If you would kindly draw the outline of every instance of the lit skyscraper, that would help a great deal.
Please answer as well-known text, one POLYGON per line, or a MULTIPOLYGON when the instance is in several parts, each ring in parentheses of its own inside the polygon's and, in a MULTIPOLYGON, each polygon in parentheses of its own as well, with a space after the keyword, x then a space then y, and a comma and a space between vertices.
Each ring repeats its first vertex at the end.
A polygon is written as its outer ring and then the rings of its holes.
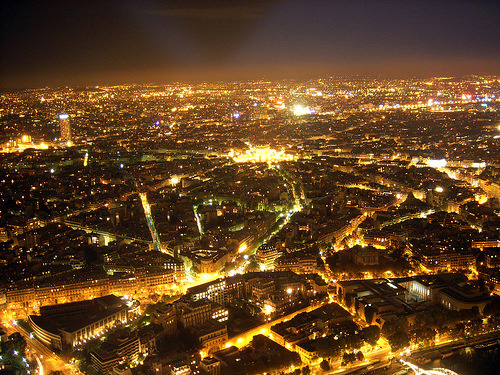
POLYGON ((72 136, 71 131, 70 119, 68 114, 64 113, 59 115, 60 129, 61 136, 61 140, 66 141, 71 141, 72 136))

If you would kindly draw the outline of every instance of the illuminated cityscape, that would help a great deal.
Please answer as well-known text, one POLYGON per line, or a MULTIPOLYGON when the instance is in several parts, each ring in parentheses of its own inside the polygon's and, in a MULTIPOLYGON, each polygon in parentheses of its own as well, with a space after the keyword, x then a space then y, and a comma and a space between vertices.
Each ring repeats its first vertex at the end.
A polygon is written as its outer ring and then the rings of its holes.
POLYGON ((0 46, 6 57, 2 64, 0 102, 0 374, 77 375, 327 375, 425 375, 496 375, 500 340, 500 82, 495 15, 500 5, 489 1, 457 5, 385 3, 241 1, 185 3, 173 0, 164 2, 96 2, 91 5, 55 2, 42 9, 36 2, 10 3, 1 19, 7 46, 19 45, 30 54, 0 46), (472 31, 460 32, 465 13, 472 31))

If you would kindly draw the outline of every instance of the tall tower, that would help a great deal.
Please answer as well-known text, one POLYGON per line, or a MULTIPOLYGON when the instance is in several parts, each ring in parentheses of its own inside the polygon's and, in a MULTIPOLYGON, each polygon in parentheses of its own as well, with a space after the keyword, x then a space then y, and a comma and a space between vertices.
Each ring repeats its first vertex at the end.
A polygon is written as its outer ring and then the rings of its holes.
POLYGON ((66 141, 71 141, 72 136, 71 131, 70 119, 68 114, 64 113, 63 113, 59 115, 60 130, 61 136, 61 140, 66 141))

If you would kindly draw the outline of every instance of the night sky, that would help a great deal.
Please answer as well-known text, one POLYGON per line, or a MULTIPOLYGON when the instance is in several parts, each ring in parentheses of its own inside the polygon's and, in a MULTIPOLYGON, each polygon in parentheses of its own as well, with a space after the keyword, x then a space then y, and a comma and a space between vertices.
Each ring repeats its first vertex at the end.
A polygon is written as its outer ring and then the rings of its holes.
POLYGON ((63 85, 81 85, 212 80, 232 80, 256 78, 302 78, 330 75, 379 75, 387 77, 480 74, 500 74, 500 1, 324 1, 320 0, 298 1, 125 1, 40 1, 2 1, 0 12, 0 88, 18 88, 63 85))

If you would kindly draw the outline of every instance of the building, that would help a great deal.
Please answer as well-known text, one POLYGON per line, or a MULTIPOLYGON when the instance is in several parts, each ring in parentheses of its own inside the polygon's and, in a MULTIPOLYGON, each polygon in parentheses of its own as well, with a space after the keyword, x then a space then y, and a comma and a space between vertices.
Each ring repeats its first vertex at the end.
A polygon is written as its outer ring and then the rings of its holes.
POLYGON ((282 371, 287 373, 291 366, 300 366, 300 357, 295 353, 287 349, 261 334, 254 335, 250 344, 240 349, 234 346, 226 348, 213 354, 213 357, 220 361, 221 373, 230 374, 238 374, 251 373, 249 374, 261 373, 265 370, 271 370, 275 373, 282 371), (265 363, 265 368, 261 367, 265 363))
POLYGON ((259 247, 256 252, 256 259, 261 269, 270 269, 274 268, 274 261, 281 255, 281 251, 277 249, 275 244, 264 244, 259 247))
POLYGON ((435 271, 468 270, 475 270, 476 264, 476 260, 473 252, 467 249, 458 249, 450 248, 437 244, 416 240, 410 240, 407 245, 407 250, 419 261, 421 265, 430 270, 435 271))
POLYGON ((323 224, 318 230, 316 234, 316 239, 318 243, 339 243, 348 236, 366 219, 366 215, 359 215, 350 220, 343 223, 331 223, 323 224))
POLYGON ((420 303, 427 300, 433 304, 439 304, 450 310, 470 309, 476 306, 481 313, 482 311, 491 298, 488 294, 482 292, 478 289, 467 284, 467 279, 463 274, 451 273, 449 274, 431 275, 417 276, 398 281, 398 284, 406 288, 408 291, 407 299, 409 303, 420 303))
POLYGON ((226 279, 220 278, 211 282, 192 287, 188 289, 187 294, 189 296, 195 301, 202 299, 207 299, 215 302, 219 304, 223 304, 227 302, 226 287, 226 279))
POLYGON ((391 243, 391 234, 392 233, 373 229, 375 230, 370 230, 365 232, 362 234, 364 243, 368 245, 376 246, 387 247, 392 244, 391 243))
POLYGON ((112 350, 110 352, 98 349, 95 349, 91 354, 92 366, 97 373, 102 374, 107 374, 111 372, 115 367, 119 365, 120 359, 112 350))
POLYGON ((174 364, 173 363, 170 367, 170 375, 190 375, 193 373, 189 365, 181 361, 181 362, 174 364))
POLYGON ((187 303, 177 302, 176 307, 181 324, 186 328, 199 326, 204 324, 211 319, 220 322, 226 321, 228 318, 228 310, 216 303, 205 299, 203 299, 187 303))
POLYGON ((228 310, 220 305, 207 299, 193 300, 182 298, 172 304, 157 308, 151 315, 151 323, 161 325, 166 333, 170 334, 175 332, 179 322, 184 328, 188 328, 201 326, 211 320, 219 322, 227 321, 228 317, 228 310))
POLYGON ((157 352, 157 340, 161 339, 164 335, 164 331, 162 326, 157 324, 149 324, 145 326, 138 329, 138 335, 140 343, 140 352, 144 358, 150 355, 155 355, 157 352))
POLYGON ((370 265, 378 265, 379 261, 379 253, 377 249, 371 246, 366 247, 356 246, 352 249, 352 254, 353 262, 357 265, 365 266, 370 265))
POLYGON ((222 305, 235 299, 243 297, 245 289, 244 286, 244 282, 241 275, 236 275, 231 277, 217 279, 204 284, 202 284, 192 287, 187 290, 186 298, 196 301, 202 299, 207 299, 222 305))
POLYGON ((249 272, 243 275, 245 294, 246 298, 266 298, 270 291, 286 291, 291 290, 295 293, 303 293, 305 290, 303 278, 302 278, 295 273, 290 271, 265 271, 261 272, 249 272))
POLYGON ((392 319, 396 316, 413 313, 424 306, 439 305, 451 310, 470 309, 476 307, 481 311, 491 299, 487 294, 481 292, 467 283, 467 277, 458 273, 447 273, 449 274, 429 275, 389 279, 356 280, 338 281, 334 284, 333 292, 339 301, 343 301, 353 309, 357 315, 369 323, 383 326, 384 322, 392 319))
POLYGON ((252 292, 252 297, 253 297, 258 300, 263 300, 269 296, 270 294, 276 290, 276 284, 274 280, 270 279, 269 280, 263 279, 264 280, 260 280, 253 285, 252 292))
POLYGON ((440 291, 448 286, 452 286, 456 288, 461 288, 465 287, 467 281, 467 277, 461 274, 455 273, 449 273, 451 274, 429 275, 424 275, 401 279, 395 279, 396 282, 408 290, 407 301, 410 302, 416 302, 429 301, 433 304, 438 304, 440 301, 440 291))
POLYGON ((329 303, 311 311, 302 313, 297 315, 292 319, 272 326, 271 331, 274 341, 288 349, 294 350, 295 344, 308 338, 311 333, 320 329, 324 329, 327 327, 350 322, 354 319, 349 312, 336 303, 329 303))
POLYGON ((91 352, 91 358, 92 366, 98 374, 108 374, 112 372, 114 368, 120 364, 127 364, 137 359, 140 351, 140 342, 136 331, 128 332, 124 330, 114 334, 114 335, 103 343, 100 348, 96 349, 91 352))
POLYGON ((317 272, 317 255, 308 253, 297 252, 284 255, 277 258, 274 263, 274 267, 275 271, 291 271, 298 274, 306 274, 313 273, 317 272))
POLYGON ((299 306, 302 302, 300 301, 298 293, 288 293, 285 291, 275 291, 277 292, 270 293, 266 299, 263 299, 263 303, 264 311, 274 315, 279 315, 284 314, 288 310, 295 306, 299 306))
POLYGON ((213 357, 205 357, 200 363, 200 368, 208 375, 220 375, 221 371, 221 364, 219 360, 213 357))
POLYGON ((71 127, 69 114, 63 113, 59 115, 59 121, 61 137, 61 140, 71 142, 72 138, 71 127))
POLYGON ((316 350, 316 345, 314 341, 308 340, 303 340, 305 341, 298 342, 295 346, 295 350, 300 356, 302 361, 307 364, 312 364, 314 361, 318 356, 316 350))
POLYGON ((392 319, 395 315, 410 314, 420 307, 440 304, 444 307, 451 310, 469 309, 476 307, 481 311, 488 302, 490 297, 467 284, 467 279, 464 275, 456 273, 429 275, 391 279, 384 279, 337 281, 335 291, 338 301, 347 300, 346 296, 351 295, 351 304, 356 311, 356 314, 370 323, 382 326, 385 321, 392 319), (366 313, 370 307, 370 314, 366 313))
POLYGON ((41 307, 40 311, 40 315, 30 315, 28 319, 29 325, 33 330, 35 335, 41 342, 47 346, 62 349, 68 347, 73 347, 103 334, 109 329, 119 324, 127 322, 129 317, 127 304, 120 298, 113 295, 109 295, 91 300, 41 307))
POLYGON ((356 309, 356 314, 366 320, 371 324, 377 324, 382 326, 387 316, 391 316, 394 314, 401 314, 408 310, 409 306, 406 302, 406 296, 408 292, 405 288, 390 280, 386 279, 376 279, 372 280, 355 280, 339 281, 335 282, 337 299, 346 302, 351 296, 351 308, 356 309), (373 313, 373 317, 367 318, 367 312, 369 306, 373 313))
POLYGON ((500 247, 488 247, 483 249, 485 257, 485 266, 488 268, 496 268, 500 267, 500 247))
POLYGON ((205 355, 209 355, 224 348, 225 345, 228 339, 227 326, 223 323, 219 323, 215 321, 209 321, 203 326, 197 328, 196 330, 203 353, 202 357, 205 355))
POLYGON ((485 281, 494 294, 500 294, 500 268, 484 268, 479 271, 479 278, 485 281))
MULTIPOLYGON (((144 364, 152 373, 157 374, 172 375, 170 374, 182 375, 195 374, 206 375, 196 369, 200 364, 201 359, 199 350, 192 349, 187 351, 179 352, 175 351, 171 351, 162 355, 151 355, 145 358, 144 364)), ((141 345, 142 347, 142 340, 141 345)))
POLYGON ((228 252, 224 250, 201 250, 193 252, 189 255, 189 259, 192 261, 193 269, 197 274, 215 274, 223 271, 226 264, 228 260, 229 256, 228 252))
POLYGON ((483 250, 485 248, 490 248, 499 247, 500 249, 500 240, 475 240, 471 242, 471 247, 483 250))
POLYGON ((322 277, 319 275, 312 280, 309 283, 312 288, 313 292, 314 295, 319 294, 327 294, 328 292, 328 285, 322 277))
POLYGON ((175 332, 177 328, 177 324, 178 320, 177 312, 175 306, 172 304, 168 304, 158 308, 152 312, 151 317, 151 323, 161 325, 167 334, 171 334, 175 332))
POLYGON ((186 300, 198 301, 204 299, 214 302, 220 305, 239 299, 250 298, 265 298, 272 290, 281 290, 286 291, 290 289, 295 293, 304 293, 304 280, 292 271, 275 271, 277 272, 266 271, 262 272, 249 272, 243 275, 237 275, 225 278, 221 278, 189 288, 184 298, 186 300))
POLYGON ((441 305, 450 310, 457 310, 477 308, 481 314, 485 307, 491 300, 491 297, 484 293, 471 291, 466 288, 458 288, 449 287, 443 288, 440 292, 440 301, 441 305))
POLYGON ((10 286, 5 291, 6 304, 10 308, 21 308, 54 304, 59 304, 62 302, 73 302, 105 296, 109 294, 126 295, 133 295, 141 289, 160 290, 174 286, 176 281, 174 269, 165 269, 153 271, 144 269, 138 270, 133 274, 129 274, 125 276, 101 275, 95 275, 95 277, 88 277, 80 281, 74 279, 70 280, 58 280, 52 283, 45 285, 41 283, 37 284, 34 282, 30 284, 22 282, 17 285, 10 286))

